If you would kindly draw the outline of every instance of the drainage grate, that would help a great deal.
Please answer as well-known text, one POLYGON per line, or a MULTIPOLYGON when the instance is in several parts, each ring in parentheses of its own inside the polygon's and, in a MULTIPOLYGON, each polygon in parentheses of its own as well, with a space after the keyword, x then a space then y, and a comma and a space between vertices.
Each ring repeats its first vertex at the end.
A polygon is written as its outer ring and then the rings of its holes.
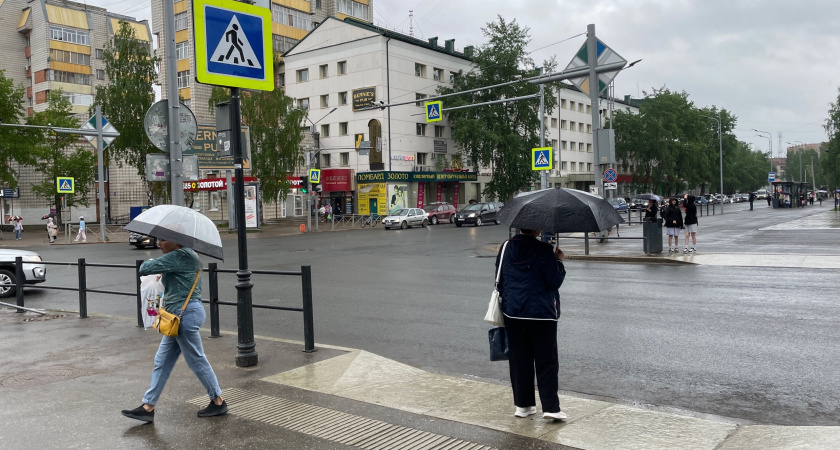
MULTIPOLYGON (((228 389, 223 392, 229 407, 229 413, 343 444, 370 450, 392 449, 463 450, 496 450, 489 447, 454 438, 396 425, 317 406, 300 403, 280 398, 267 396, 236 389, 228 389)), ((202 407, 207 401, 206 395, 188 402, 202 407)))

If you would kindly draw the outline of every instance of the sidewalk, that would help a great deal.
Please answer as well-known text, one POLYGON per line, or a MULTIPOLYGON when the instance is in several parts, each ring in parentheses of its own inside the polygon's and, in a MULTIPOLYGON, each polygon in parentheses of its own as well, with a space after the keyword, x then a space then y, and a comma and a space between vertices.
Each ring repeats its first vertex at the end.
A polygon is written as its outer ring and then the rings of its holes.
POLYGON ((229 333, 218 339, 205 339, 205 349, 225 391, 230 410, 226 417, 199 419, 194 413, 209 402, 202 388, 181 359, 158 406, 155 425, 145 425, 120 415, 119 410, 137 407, 148 383, 159 334, 135 327, 130 320, 102 315, 80 320, 74 313, 54 311, 44 317, 0 308, 0 337, 5 362, 0 369, 0 419, 4 425, 0 445, 4 449, 45 448, 344 448, 513 449, 556 448, 608 449, 625 448, 650 449, 826 449, 840 443, 840 427, 791 427, 741 423, 732 419, 697 415, 690 412, 627 405, 563 394, 560 402, 570 418, 565 422, 548 422, 538 415, 525 419, 514 419, 510 387, 427 372, 363 351, 318 345, 316 353, 302 353, 303 344, 258 336, 259 365, 251 368, 235 368, 236 336, 229 333))

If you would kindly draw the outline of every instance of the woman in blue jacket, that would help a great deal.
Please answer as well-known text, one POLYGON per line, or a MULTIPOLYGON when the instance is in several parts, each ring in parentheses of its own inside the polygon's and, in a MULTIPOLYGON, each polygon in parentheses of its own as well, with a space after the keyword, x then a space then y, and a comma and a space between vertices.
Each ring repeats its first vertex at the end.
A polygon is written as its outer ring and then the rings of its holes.
POLYGON ((538 240, 542 231, 521 229, 519 234, 509 240, 503 255, 497 255, 496 268, 501 264, 501 274, 497 286, 502 298, 501 306, 504 317, 509 349, 509 368, 516 410, 514 416, 527 417, 536 413, 534 389, 535 372, 544 418, 558 420, 568 418, 560 409, 558 393, 558 380, 559 364, 557 338, 557 322, 560 314, 559 295, 558 290, 565 279, 565 270, 562 261, 565 256, 562 251, 538 240))

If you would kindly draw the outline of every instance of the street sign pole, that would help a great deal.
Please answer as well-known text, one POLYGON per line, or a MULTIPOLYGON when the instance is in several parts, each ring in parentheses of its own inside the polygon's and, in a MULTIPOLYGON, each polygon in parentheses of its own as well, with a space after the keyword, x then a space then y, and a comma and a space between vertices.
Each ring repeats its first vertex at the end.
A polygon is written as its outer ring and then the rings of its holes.
POLYGON ((179 95, 177 83, 177 57, 175 47, 174 0, 164 0, 165 33, 166 37, 166 71, 167 93, 169 110, 168 131, 169 138, 168 142, 170 162, 170 182, 171 204, 180 206, 184 206, 184 196, 182 180, 182 150, 180 146, 180 126, 179 95))
MULTIPOLYGON (((539 84, 540 92, 540 147, 545 147, 545 107, 544 88, 544 84, 539 84)), ((546 189, 548 186, 548 171, 542 171, 540 176, 541 182, 541 189, 546 189)), ((539 72, 542 73, 542 70, 539 72)), ((553 160, 551 163, 553 164, 553 160)), ((552 154, 553 157, 553 151, 552 154)))
POLYGON ((101 105, 95 106, 95 129, 97 133, 96 145, 98 178, 99 179, 98 188, 99 207, 100 239, 101 242, 106 242, 106 224, 105 195, 104 184, 105 180, 104 175, 104 163, 103 148, 104 140, 102 132, 102 118, 101 105))
MULTIPOLYGON (((595 25, 590 23, 587 27, 587 57, 589 68, 589 93, 591 105, 593 149, 598 149, 598 137, 597 130, 600 129, 599 98, 600 93, 598 76, 596 69, 598 64, 597 51, 597 39, 595 33, 595 25)), ((599 151, 593 151, 593 160, 596 173, 603 173, 603 168, 598 159, 599 151)), ((596 181, 598 185, 598 194, 606 198, 603 187, 603 179, 601 178, 596 181)))

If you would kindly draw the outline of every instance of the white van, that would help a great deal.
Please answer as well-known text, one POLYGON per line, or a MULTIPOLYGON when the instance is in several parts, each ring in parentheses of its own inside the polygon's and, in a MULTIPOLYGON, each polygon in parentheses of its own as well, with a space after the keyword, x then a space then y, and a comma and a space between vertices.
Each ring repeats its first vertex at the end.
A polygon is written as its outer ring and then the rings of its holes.
POLYGON ((756 191, 756 195, 757 199, 766 199, 767 197, 767 191, 764 189, 760 189, 756 191))

